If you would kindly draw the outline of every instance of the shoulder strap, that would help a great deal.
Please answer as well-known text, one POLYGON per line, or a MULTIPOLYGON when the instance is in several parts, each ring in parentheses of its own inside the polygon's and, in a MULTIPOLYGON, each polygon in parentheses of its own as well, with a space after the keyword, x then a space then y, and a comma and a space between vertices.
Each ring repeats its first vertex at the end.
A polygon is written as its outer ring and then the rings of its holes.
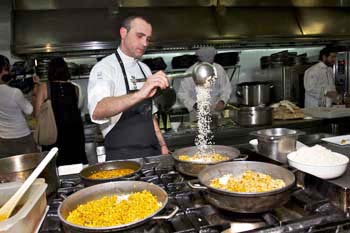
POLYGON ((147 78, 147 77, 144 72, 141 66, 137 60, 137 63, 145 79, 147 78))

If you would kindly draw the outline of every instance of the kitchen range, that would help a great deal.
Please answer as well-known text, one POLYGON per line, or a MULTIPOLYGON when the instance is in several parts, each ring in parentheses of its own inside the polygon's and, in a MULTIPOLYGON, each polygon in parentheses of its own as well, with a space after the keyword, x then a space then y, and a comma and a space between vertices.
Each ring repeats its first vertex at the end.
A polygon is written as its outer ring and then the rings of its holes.
MULTIPOLYGON (((129 232, 180 232, 184 233, 193 232, 222 232, 226 233, 233 232, 348 232, 350 228, 350 221, 348 213, 341 208, 334 202, 330 202, 336 197, 322 197, 316 192, 309 192, 309 186, 314 186, 315 182, 308 183, 307 180, 317 181, 321 188, 330 187, 329 182, 307 174, 289 168, 291 172, 296 172, 297 181, 298 185, 293 187, 291 191, 290 200, 285 204, 272 210, 261 213, 236 213, 218 208, 208 202, 206 191, 193 189, 187 184, 196 182, 193 177, 184 175, 174 170, 174 161, 171 156, 156 156, 133 160, 143 164, 138 176, 128 177, 127 181, 135 179, 155 184, 164 189, 168 195, 169 200, 165 210, 161 214, 167 216, 162 220, 151 220, 139 226, 125 230, 129 232)), ((60 204, 70 195, 84 188, 82 181, 78 175, 60 176, 60 186, 56 193, 49 198, 49 210, 40 229, 40 232, 72 232, 69 227, 64 229, 57 212, 60 204)), ((258 160, 266 162, 278 163, 257 153, 247 144, 239 148, 241 152, 248 155, 248 160, 258 160)), ((341 192, 336 194, 340 200, 341 192)))

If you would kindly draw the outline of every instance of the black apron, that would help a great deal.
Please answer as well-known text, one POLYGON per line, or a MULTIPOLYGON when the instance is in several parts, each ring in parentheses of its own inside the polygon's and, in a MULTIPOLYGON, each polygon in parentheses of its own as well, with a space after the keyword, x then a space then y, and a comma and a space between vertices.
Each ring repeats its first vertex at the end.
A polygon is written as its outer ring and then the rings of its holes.
MULTIPOLYGON (((121 117, 114 127, 105 135, 104 143, 106 154, 106 160, 116 160, 127 159, 159 155, 161 155, 159 143, 156 136, 153 123, 152 106, 152 99, 147 99, 123 112, 121 117)), ((124 65, 117 51, 115 54, 123 73, 127 94, 133 92, 130 89, 124 65)), ((147 78, 140 65, 138 64, 145 79, 147 78)))

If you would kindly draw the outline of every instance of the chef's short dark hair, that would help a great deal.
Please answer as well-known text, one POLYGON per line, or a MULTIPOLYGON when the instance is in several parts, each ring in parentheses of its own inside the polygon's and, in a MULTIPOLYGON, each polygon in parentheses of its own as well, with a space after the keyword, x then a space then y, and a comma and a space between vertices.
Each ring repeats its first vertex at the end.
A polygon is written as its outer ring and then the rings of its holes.
POLYGON ((145 21, 146 22, 151 25, 151 24, 148 19, 142 16, 129 16, 123 20, 121 24, 121 27, 123 27, 127 29, 127 31, 130 31, 131 27, 132 20, 133 22, 136 19, 141 19, 145 21))
POLYGON ((4 69, 8 71, 9 71, 10 65, 9 59, 5 56, 4 55, 0 55, 0 71, 1 73, 4 69))
POLYGON ((337 53, 338 51, 336 47, 326 46, 328 47, 323 48, 320 52, 319 56, 319 60, 322 61, 323 56, 327 56, 326 57, 330 56, 331 53, 337 53))

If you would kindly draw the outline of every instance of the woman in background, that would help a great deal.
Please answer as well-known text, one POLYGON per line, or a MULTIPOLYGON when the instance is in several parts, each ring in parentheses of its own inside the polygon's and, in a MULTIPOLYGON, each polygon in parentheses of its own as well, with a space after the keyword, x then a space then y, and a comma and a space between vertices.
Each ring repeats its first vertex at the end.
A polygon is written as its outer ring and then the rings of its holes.
POLYGON ((32 105, 24 96, 20 89, 8 86, 7 84, 11 77, 9 74, 10 68, 10 64, 8 58, 0 54, 0 128, 0 158, 9 156, 36 152, 38 151, 35 144, 34 139, 25 119, 24 114, 29 115, 32 113, 33 109, 32 105))
POLYGON ((55 146, 57 146, 59 150, 57 160, 57 166, 80 163, 87 163, 85 151, 85 146, 83 125, 81 117, 81 113, 78 107, 78 96, 79 96, 77 87, 70 82, 70 74, 66 63, 62 57, 56 57, 50 61, 48 69, 48 83, 44 83, 40 84, 37 94, 37 99, 34 108, 35 116, 38 116, 41 104, 48 98, 48 90, 50 90, 51 100, 58 132, 57 142, 53 145, 49 146, 43 146, 43 150, 48 150, 55 146))

